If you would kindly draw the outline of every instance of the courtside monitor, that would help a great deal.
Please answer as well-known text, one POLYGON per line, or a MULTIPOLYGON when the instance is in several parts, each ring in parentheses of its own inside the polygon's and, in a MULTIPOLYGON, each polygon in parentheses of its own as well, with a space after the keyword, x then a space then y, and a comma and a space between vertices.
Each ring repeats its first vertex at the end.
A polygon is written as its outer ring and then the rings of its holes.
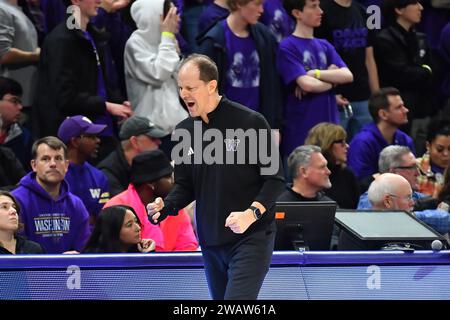
POLYGON ((337 204, 332 201, 310 201, 306 202, 276 202, 275 214, 277 229, 275 244, 275 250, 296 250, 303 251, 320 250, 325 251, 330 249, 330 245, 333 229, 337 204))
POLYGON ((445 244, 444 237, 427 225, 414 217, 410 214, 404 211, 376 211, 378 210, 365 211, 339 210, 336 213, 336 223, 342 230, 341 234, 339 238, 338 250, 405 250, 409 251, 418 250, 431 250, 433 241, 438 240, 445 244))

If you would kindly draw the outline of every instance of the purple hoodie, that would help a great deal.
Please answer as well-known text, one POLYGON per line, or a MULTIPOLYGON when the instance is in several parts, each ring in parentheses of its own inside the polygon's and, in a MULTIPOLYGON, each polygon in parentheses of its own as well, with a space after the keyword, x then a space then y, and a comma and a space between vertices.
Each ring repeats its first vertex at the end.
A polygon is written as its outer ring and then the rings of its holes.
POLYGON ((17 189, 12 192, 19 202, 21 209, 21 221, 25 224, 24 233, 28 239, 37 242, 42 245, 47 253, 61 253, 71 250, 82 251, 89 236, 88 213, 81 200, 70 192, 68 185, 65 180, 62 182, 58 199, 54 200, 36 181, 36 173, 31 172, 22 178, 17 189))
MULTIPOLYGON (((359 180, 360 180, 378 172, 378 161, 380 152, 389 145, 382 135, 377 126, 373 122, 363 127, 361 131, 352 139, 348 153, 348 165, 353 171, 359 180)), ((412 138, 398 129, 395 133, 392 145, 400 145, 409 147, 411 151, 415 154, 415 147, 412 138)))

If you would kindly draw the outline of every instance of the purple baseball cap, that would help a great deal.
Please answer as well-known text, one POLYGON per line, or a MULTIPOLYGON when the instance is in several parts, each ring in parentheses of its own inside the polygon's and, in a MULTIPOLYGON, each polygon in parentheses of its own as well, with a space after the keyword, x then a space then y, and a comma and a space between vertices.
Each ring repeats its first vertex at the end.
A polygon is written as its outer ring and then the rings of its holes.
POLYGON ((99 125, 95 124, 88 118, 84 116, 80 115, 75 115, 77 116, 67 117, 61 124, 58 131, 58 136, 66 145, 72 137, 77 137, 83 134, 98 134, 103 131, 106 127, 106 125, 99 125))

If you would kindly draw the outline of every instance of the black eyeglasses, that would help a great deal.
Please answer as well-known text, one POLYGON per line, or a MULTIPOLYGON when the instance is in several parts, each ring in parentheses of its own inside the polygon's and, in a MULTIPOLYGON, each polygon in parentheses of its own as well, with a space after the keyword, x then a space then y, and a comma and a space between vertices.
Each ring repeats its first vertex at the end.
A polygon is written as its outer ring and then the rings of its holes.
POLYGON ((341 144, 342 146, 346 146, 347 144, 347 143, 346 139, 341 139, 333 141, 333 144, 341 144))

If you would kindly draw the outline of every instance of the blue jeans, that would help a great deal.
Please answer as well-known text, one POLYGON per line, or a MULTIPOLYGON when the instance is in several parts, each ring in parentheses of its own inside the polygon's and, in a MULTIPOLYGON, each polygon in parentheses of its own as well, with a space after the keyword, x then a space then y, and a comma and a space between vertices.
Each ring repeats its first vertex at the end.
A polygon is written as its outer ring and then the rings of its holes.
POLYGON ((346 130, 347 134, 347 141, 350 142, 353 137, 360 131, 363 126, 372 122, 373 120, 370 114, 368 106, 368 99, 363 101, 355 101, 349 102, 353 110, 353 117, 347 118, 344 111, 340 109, 340 123, 342 127, 346 130))

